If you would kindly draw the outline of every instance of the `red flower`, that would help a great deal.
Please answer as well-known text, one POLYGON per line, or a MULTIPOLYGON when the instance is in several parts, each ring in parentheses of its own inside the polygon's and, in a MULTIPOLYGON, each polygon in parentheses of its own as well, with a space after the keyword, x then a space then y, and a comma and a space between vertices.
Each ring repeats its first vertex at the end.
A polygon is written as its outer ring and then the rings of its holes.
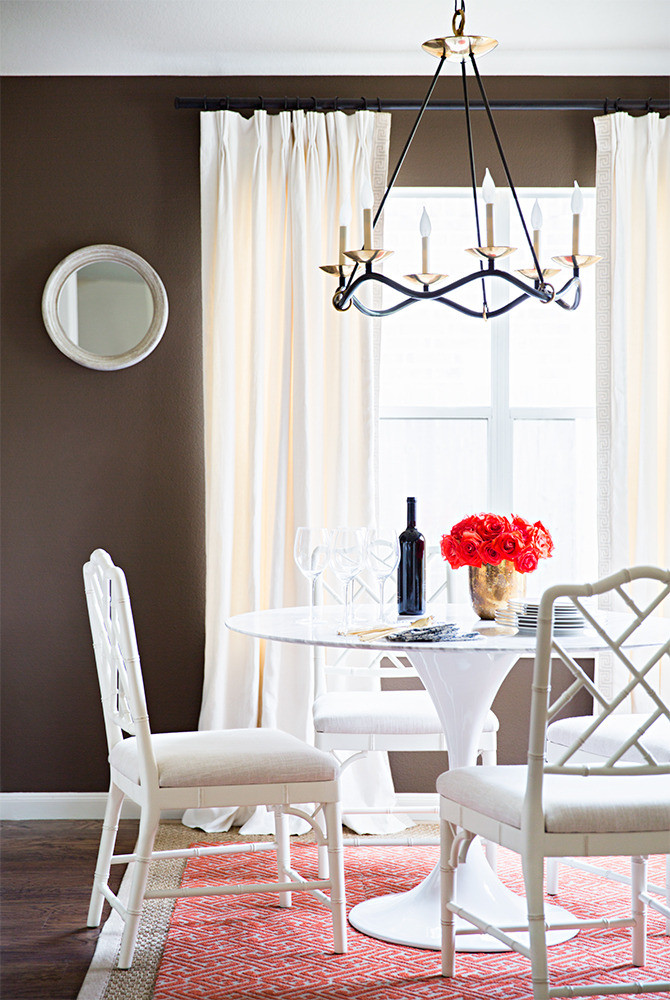
POLYGON ((550 534, 543 525, 541 521, 536 521, 533 527, 532 536, 533 544, 538 554, 542 558, 549 558, 553 551, 554 546, 550 534))
POLYGON ((472 515, 455 524, 451 530, 451 534, 455 540, 460 540, 464 531, 471 530, 476 530, 480 519, 477 515, 472 515))
POLYGON ((464 531, 460 540, 459 549, 460 555, 466 564, 472 566, 480 567, 483 563, 480 553, 480 547, 482 540, 477 532, 470 530, 464 531))
POLYGON ((449 562, 453 570, 467 564, 461 557, 457 544, 454 540, 453 535, 443 535, 441 541, 441 552, 444 559, 449 562))
POLYGON ((481 536, 486 541, 493 541, 501 534, 510 530, 510 525, 507 518, 492 514, 485 514, 480 517, 480 522, 476 529, 481 536))
POLYGON ((499 565, 506 557, 502 555, 497 546, 495 541, 491 541, 483 540, 479 548, 479 553, 483 564, 499 565))
POLYGON ((510 519, 502 515, 485 513, 466 517, 453 526, 450 533, 441 537, 441 555, 455 569, 465 565, 477 567, 487 564, 497 565, 504 560, 512 560, 518 571, 526 573, 536 570, 540 558, 550 558, 554 547, 551 536, 540 520, 533 523, 514 514, 510 519))
POLYGON ((531 538, 532 530, 533 527, 530 522, 523 518, 517 516, 513 516, 512 521, 512 528, 519 533, 524 544, 528 544, 531 538))
POLYGON ((532 546, 528 546, 520 551, 513 562, 518 572, 523 573, 533 572, 538 567, 538 554, 532 546))
POLYGON ((500 555, 501 559, 513 560, 522 547, 522 541, 519 534, 511 531, 504 531, 494 540, 493 544, 500 555))

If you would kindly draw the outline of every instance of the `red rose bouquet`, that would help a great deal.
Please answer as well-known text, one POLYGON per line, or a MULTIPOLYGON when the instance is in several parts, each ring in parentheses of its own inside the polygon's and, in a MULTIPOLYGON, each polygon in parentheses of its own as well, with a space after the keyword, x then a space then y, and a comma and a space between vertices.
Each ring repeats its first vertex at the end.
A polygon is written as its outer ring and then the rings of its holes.
POLYGON ((441 549, 443 557, 454 569, 463 566, 481 567, 486 564, 498 565, 504 560, 511 561, 518 572, 527 573, 536 570, 540 558, 550 558, 554 547, 551 536, 540 520, 532 523, 518 516, 506 517, 488 513, 467 517, 453 526, 450 533, 442 536, 441 549))

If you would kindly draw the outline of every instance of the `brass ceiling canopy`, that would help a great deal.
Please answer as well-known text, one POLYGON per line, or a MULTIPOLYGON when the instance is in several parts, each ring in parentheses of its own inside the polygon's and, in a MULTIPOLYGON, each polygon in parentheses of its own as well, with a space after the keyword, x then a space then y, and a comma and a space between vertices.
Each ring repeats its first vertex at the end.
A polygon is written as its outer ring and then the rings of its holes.
POLYGON ((456 59, 462 59, 470 55, 483 55, 493 50, 498 44, 497 40, 486 36, 464 35, 465 16, 464 6, 455 12, 452 21, 452 27, 453 35, 429 40, 422 44, 422 48, 431 55, 437 58, 456 59))

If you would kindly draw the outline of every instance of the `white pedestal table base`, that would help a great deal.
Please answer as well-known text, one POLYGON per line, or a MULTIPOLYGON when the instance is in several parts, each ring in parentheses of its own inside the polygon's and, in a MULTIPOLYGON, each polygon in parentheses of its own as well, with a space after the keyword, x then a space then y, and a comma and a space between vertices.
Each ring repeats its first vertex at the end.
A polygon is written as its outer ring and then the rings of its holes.
MULTIPOLYGON (((413 648, 406 653, 434 702, 445 731, 451 768, 475 765, 478 740, 488 711, 498 690, 520 654, 516 652, 464 650, 445 655, 445 650, 428 647, 424 651, 413 648)), ((427 878, 409 892, 370 899, 352 908, 349 919, 353 927, 365 934, 389 942, 436 950, 441 948, 439 864, 427 878)), ((466 861, 457 867, 455 898, 458 905, 482 916, 494 926, 527 924, 526 900, 505 887, 486 861, 480 844, 476 839, 469 849, 466 861)), ((511 949, 489 935, 477 934, 456 935, 456 950, 463 952, 505 952, 511 949)), ((565 922, 573 917, 559 906, 547 905, 546 910, 547 922, 565 922)), ((548 932, 548 944, 557 944, 576 936, 576 930, 548 932)), ((468 922, 457 917, 456 928, 473 928, 468 922)), ((528 945, 528 934, 520 932, 517 939, 528 945)))
MULTIPOLYGON (((355 929, 369 936, 392 943, 433 950, 440 950, 440 873, 438 864, 424 880, 408 892, 378 897, 360 903, 351 910, 348 920, 355 929)), ((456 898, 459 905, 476 913, 494 925, 521 925, 527 922, 526 900, 503 885, 488 864, 479 841, 475 840, 470 847, 466 861, 458 867, 456 879, 456 898)), ((456 934, 456 950, 460 952, 507 952, 509 948, 488 934, 456 934)), ((548 923, 574 919, 567 911, 555 905, 545 905, 545 913, 548 923)), ((547 940, 549 945, 559 944, 575 936, 577 930, 548 931, 547 940)), ((457 917, 455 929, 472 928, 471 924, 457 917)), ((509 935, 528 946, 528 933, 509 935)), ((392 864, 392 849, 389 849, 389 864, 392 864)))

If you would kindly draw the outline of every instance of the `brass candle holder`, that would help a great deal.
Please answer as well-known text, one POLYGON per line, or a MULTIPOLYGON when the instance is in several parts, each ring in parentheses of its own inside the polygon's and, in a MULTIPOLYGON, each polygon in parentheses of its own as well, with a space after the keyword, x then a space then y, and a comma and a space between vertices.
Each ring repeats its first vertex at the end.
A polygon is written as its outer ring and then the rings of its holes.
POLYGON ((538 275, 538 270, 534 267, 531 268, 519 269, 515 272, 529 279, 537 281, 552 277, 560 273, 560 268, 543 268, 541 271, 541 279, 538 275))
POLYGON ((366 265, 378 261, 380 261, 392 255, 394 251, 381 249, 368 249, 364 248, 359 250, 352 250, 344 251, 346 256, 357 263, 366 265))
POLYGON ((552 260, 564 268, 581 268, 590 266, 603 259, 597 255, 571 254, 572 255, 556 256, 552 257, 552 260))
POLYGON ((411 284, 420 286, 427 287, 449 276, 446 274, 422 273, 415 273, 404 275, 404 279, 411 284))
POLYGON ((480 259, 491 261, 505 258, 515 252, 517 248, 505 246, 483 246, 481 247, 466 248, 466 252, 480 259))
POLYGON ((321 270, 330 275, 336 275, 343 279, 353 272, 354 264, 337 264, 327 265, 320 265, 321 270))

